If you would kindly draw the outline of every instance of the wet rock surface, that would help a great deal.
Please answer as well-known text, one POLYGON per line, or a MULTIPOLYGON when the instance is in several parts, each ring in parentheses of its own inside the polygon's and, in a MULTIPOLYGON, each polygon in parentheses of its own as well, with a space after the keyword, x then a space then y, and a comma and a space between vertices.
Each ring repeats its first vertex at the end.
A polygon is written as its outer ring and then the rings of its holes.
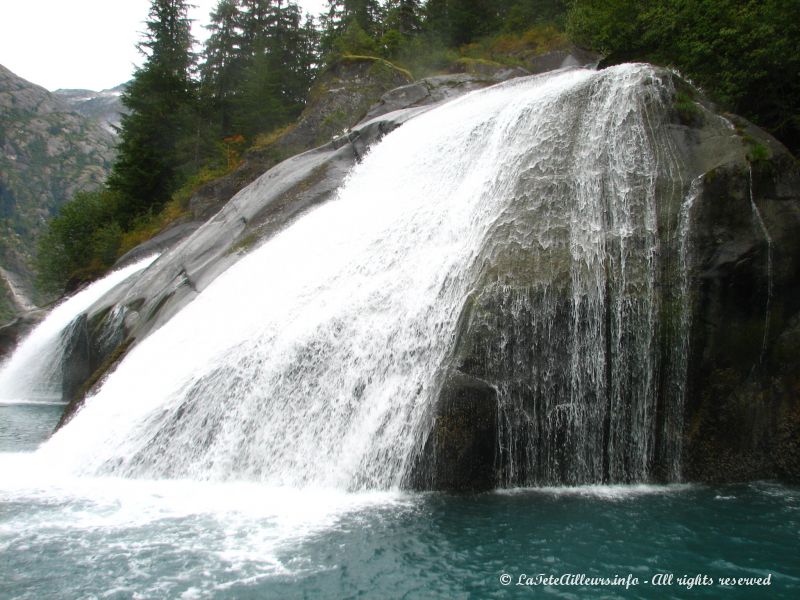
MULTIPOLYGON (((716 114, 710 105, 697 96, 691 121, 676 111, 665 122, 678 161, 673 180, 659 183, 663 237, 667 218, 680 212, 680 197, 667 192, 696 179, 703 190, 692 207, 688 271, 690 307, 690 328, 680 480, 717 482, 775 478, 791 481, 800 480, 800 379, 800 335, 800 174, 797 161, 774 138, 736 117, 716 114), (753 160, 754 148, 760 148, 761 159, 753 160)), ((518 244, 532 226, 524 209, 501 220, 505 229, 477 260, 484 263, 483 276, 467 302, 454 351, 453 367, 512 393, 521 403, 509 413, 522 423, 539 419, 528 390, 539 383, 527 380, 542 335, 568 325, 573 318, 567 271, 560 280, 552 275, 565 267, 569 258, 526 249, 518 244), (536 306, 537 283, 543 276, 550 282, 546 288, 549 295, 564 294, 563 302, 551 301, 552 313, 533 315, 525 307, 536 306)), ((499 482, 512 485, 539 480, 519 467, 511 474, 508 465, 524 463, 526 450, 499 443, 505 450, 493 458, 499 482)), ((672 481, 677 477, 669 474, 658 446, 649 470, 652 481, 672 481)), ((678 250, 672 238, 662 237, 659 254, 676 258, 678 250)), ((535 448, 542 442, 534 438, 518 440, 520 447, 535 448)), ((670 307, 671 290, 662 291, 662 311, 670 307)), ((550 393, 568 400, 564 382, 550 393)), ((552 455, 539 455, 527 464, 554 460, 552 455)), ((453 393, 448 382, 444 384, 442 402, 453 393)), ((568 463, 571 459, 555 450, 557 463, 568 463)), ((559 480, 568 483, 572 467, 559 480)), ((561 364, 568 365, 570 356, 564 354, 561 364)), ((665 413, 657 418, 659 424, 669 417, 665 413)), ((658 412, 667 412, 659 399, 658 412)))
POLYGON ((772 139, 749 127, 751 137, 770 149, 771 158, 749 164, 742 156, 705 173, 702 201, 698 206, 695 240, 695 312, 693 322, 686 428, 685 476, 690 480, 731 481, 773 478, 795 481, 800 480, 800 433, 798 381, 800 354, 797 331, 800 308, 800 183, 796 161, 772 139))

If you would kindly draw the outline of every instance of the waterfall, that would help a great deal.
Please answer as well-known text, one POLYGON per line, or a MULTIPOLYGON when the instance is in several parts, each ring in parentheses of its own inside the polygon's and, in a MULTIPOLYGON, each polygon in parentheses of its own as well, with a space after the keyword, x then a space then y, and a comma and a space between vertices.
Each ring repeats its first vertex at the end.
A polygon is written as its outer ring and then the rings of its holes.
POLYGON ((662 478, 671 481, 681 481, 681 459, 683 450, 684 414, 689 351, 689 336, 693 306, 689 272, 693 259, 691 238, 693 210, 703 191, 702 175, 693 180, 681 205, 677 225, 677 262, 669 290, 670 301, 663 317, 664 324, 662 328, 666 333, 665 347, 667 352, 665 388, 662 392, 664 399, 662 406, 663 418, 659 433, 662 465, 662 478))
POLYGON ((525 209, 512 205, 487 243, 493 258, 483 276, 486 283, 474 302, 471 330, 477 332, 465 366, 497 388, 500 406, 498 463, 501 485, 548 485, 678 479, 688 326, 686 241, 689 227, 688 208, 697 192, 684 189, 680 167, 666 124, 672 84, 641 67, 627 66, 608 74, 600 72, 589 94, 571 94, 570 103, 560 113, 549 155, 539 157, 530 171, 521 174, 519 196, 525 199, 525 209))
MULTIPOLYGON (((614 460, 605 466, 610 481, 647 480, 656 441, 655 421, 660 303, 657 295, 659 232, 656 197, 665 170, 653 145, 658 111, 671 91, 650 66, 624 65, 599 72, 578 69, 521 79, 471 94, 423 114, 388 135, 352 171, 334 199, 308 213, 233 265, 169 322, 133 348, 74 419, 38 451, 47 462, 77 473, 220 480, 255 480, 284 487, 323 486, 349 490, 396 487, 402 483, 430 421, 465 303, 485 274, 492 241, 516 223, 531 225, 523 234, 526 247, 539 258, 531 277, 543 282, 525 302, 534 345, 525 352, 543 354, 519 367, 534 371, 548 412, 531 416, 522 405, 514 410, 514 390, 500 390, 507 422, 521 417, 571 425, 549 438, 546 430, 506 430, 505 444, 528 444, 521 453, 536 459, 525 469, 560 470, 561 444, 585 462, 605 446, 614 460), (559 295, 567 304, 546 300, 559 295)), ((559 481, 597 480, 596 471, 572 461, 577 475, 559 481)), ((517 302, 511 291, 502 302, 517 302)))
POLYGON ((766 225, 758 208, 754 200, 752 164, 749 167, 749 175, 748 179, 749 187, 749 197, 754 224, 757 224, 760 232, 763 236, 767 244, 767 255, 766 259, 767 269, 767 291, 765 305, 765 312, 762 345, 759 361, 759 363, 763 363, 763 359, 766 352, 769 332, 771 307, 773 292, 773 242, 766 225))
POLYGON ((19 344, 5 362, 0 367, 0 402, 61 402, 61 362, 64 341, 62 334, 71 322, 115 286, 136 273, 144 269, 155 260, 156 256, 151 256, 136 263, 114 271, 58 304, 19 344))

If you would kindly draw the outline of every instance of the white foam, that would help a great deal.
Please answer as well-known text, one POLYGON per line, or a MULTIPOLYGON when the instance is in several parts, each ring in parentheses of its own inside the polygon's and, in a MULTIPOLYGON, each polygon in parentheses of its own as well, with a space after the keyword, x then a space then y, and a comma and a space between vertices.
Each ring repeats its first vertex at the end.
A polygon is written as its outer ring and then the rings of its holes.
POLYGON ((131 551, 130 531, 147 530, 147 545, 165 544, 177 552, 209 554, 232 570, 265 574, 289 573, 290 569, 280 561, 279 551, 320 531, 332 529, 346 515, 371 509, 406 505, 413 497, 400 492, 345 493, 340 490, 317 488, 303 490, 270 486, 251 482, 204 482, 181 480, 136 480, 107 477, 76 477, 61 473, 34 454, 2 453, 0 457, 0 503, 17 502, 36 507, 0 522, 0 538, 22 540, 27 536, 65 538, 86 532, 101 530, 116 541, 121 552, 131 551))
POLYGON ((621 500, 652 495, 680 494, 697 488, 690 484, 669 484, 665 485, 647 484, 632 484, 630 485, 592 485, 570 486, 536 487, 527 487, 503 489, 495 492, 500 495, 510 495, 537 494, 557 497, 582 496, 608 500, 621 500))

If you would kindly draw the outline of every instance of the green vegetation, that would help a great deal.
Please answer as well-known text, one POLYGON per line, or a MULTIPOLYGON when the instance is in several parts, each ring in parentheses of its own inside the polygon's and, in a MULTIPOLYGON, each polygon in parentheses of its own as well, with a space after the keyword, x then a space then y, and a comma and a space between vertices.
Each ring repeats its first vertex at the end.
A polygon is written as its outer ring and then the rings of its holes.
POLYGON ((196 120, 191 73, 193 62, 191 51, 192 41, 186 3, 179 0, 154 0, 151 6, 145 39, 138 47, 147 58, 143 67, 137 70, 132 81, 122 97, 123 104, 131 111, 122 120, 117 158, 108 181, 108 188, 118 195, 115 216, 123 229, 128 229, 141 214, 163 207, 182 179, 182 172, 192 167, 197 158, 197 141, 192 139, 196 120))
POLYGON ((757 163, 767 161, 771 157, 771 153, 768 148, 764 145, 760 143, 756 142, 750 146, 750 149, 747 156, 748 160, 752 163, 757 163))
POLYGON ((702 112, 692 95, 684 91, 680 90, 675 94, 675 108, 682 123, 686 125, 692 125, 700 123, 702 119, 702 112))
POLYGON ((800 63, 800 5, 796 0, 666 0, 643 2, 632 0, 576 0, 568 16, 567 32, 575 42, 606 54, 609 63, 638 60, 673 66, 703 89, 724 108, 742 115, 771 132, 797 154, 800 150, 800 63))
POLYGON ((15 309, 10 300, 11 291, 7 287, 6 282, 0 279, 0 323, 4 323, 12 319, 15 313, 15 309))
MULTIPOLYGON (((677 68, 701 87, 725 109, 740 113, 773 133, 797 152, 800 148, 800 4, 795 0, 656 0, 645 2, 626 0, 331 0, 318 20, 303 14, 295 3, 275 0, 220 0, 211 15, 210 36, 200 56, 192 55, 185 0, 152 0, 146 33, 140 48, 147 58, 123 97, 130 114, 122 123, 118 157, 106 186, 94 194, 79 194, 53 219, 39 246, 38 270, 41 287, 54 291, 102 273, 123 253, 189 214, 189 199, 200 186, 236 168, 247 149, 283 157, 287 149, 273 150, 274 143, 287 134, 308 101, 313 78, 327 66, 350 60, 373 60, 372 76, 399 68, 414 78, 442 72, 490 73, 503 66, 525 66, 536 56, 575 44, 603 52, 608 63, 639 59, 677 68)), ((674 108, 680 120, 690 126, 704 117, 689 86, 676 92, 674 108)), ((331 112, 323 125, 344 129, 349 124, 344 113, 331 112)), ((768 158, 770 149, 753 143, 748 150, 753 163, 768 158)), ((11 202, 0 190, 0 217, 11 202)))
POLYGON ((115 217, 120 196, 106 189, 93 192, 81 192, 62 207, 58 215, 51 220, 45 233, 40 237, 36 259, 38 282, 44 292, 55 294, 62 292, 68 279, 76 283, 89 280, 104 272, 116 257, 122 233, 121 229, 115 217))
POLYGON ((181 0, 152 0, 144 38, 138 49, 147 57, 122 97, 129 112, 122 120, 117 158, 104 188, 95 193, 76 196, 51 222, 47 231, 40 239, 37 261, 37 279, 40 289, 56 293, 102 274, 121 255, 186 215, 189 199, 200 186, 234 169, 244 148, 262 132, 286 126, 301 113, 317 61, 317 32, 308 20, 303 24, 298 6, 270 0, 221 0, 212 15, 211 34, 198 65, 187 16, 188 2, 181 0))

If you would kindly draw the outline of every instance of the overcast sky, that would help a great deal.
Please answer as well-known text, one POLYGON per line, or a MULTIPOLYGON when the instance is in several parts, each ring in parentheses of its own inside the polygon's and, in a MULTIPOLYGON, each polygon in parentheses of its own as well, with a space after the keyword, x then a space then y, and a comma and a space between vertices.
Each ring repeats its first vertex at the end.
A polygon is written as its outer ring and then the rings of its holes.
MULTIPOLYGON (((140 64, 141 58, 134 46, 140 41, 151 0, 0 0, 0 63, 21 77, 50 90, 62 88, 108 89, 131 78, 134 63, 140 64)), ((191 9, 190 15, 195 21, 193 31, 196 38, 204 39, 206 34, 202 26, 208 23, 208 16, 219 0, 189 0, 196 8, 191 9)), ((327 4, 326 0, 298 0, 302 9, 317 16, 327 4)))

